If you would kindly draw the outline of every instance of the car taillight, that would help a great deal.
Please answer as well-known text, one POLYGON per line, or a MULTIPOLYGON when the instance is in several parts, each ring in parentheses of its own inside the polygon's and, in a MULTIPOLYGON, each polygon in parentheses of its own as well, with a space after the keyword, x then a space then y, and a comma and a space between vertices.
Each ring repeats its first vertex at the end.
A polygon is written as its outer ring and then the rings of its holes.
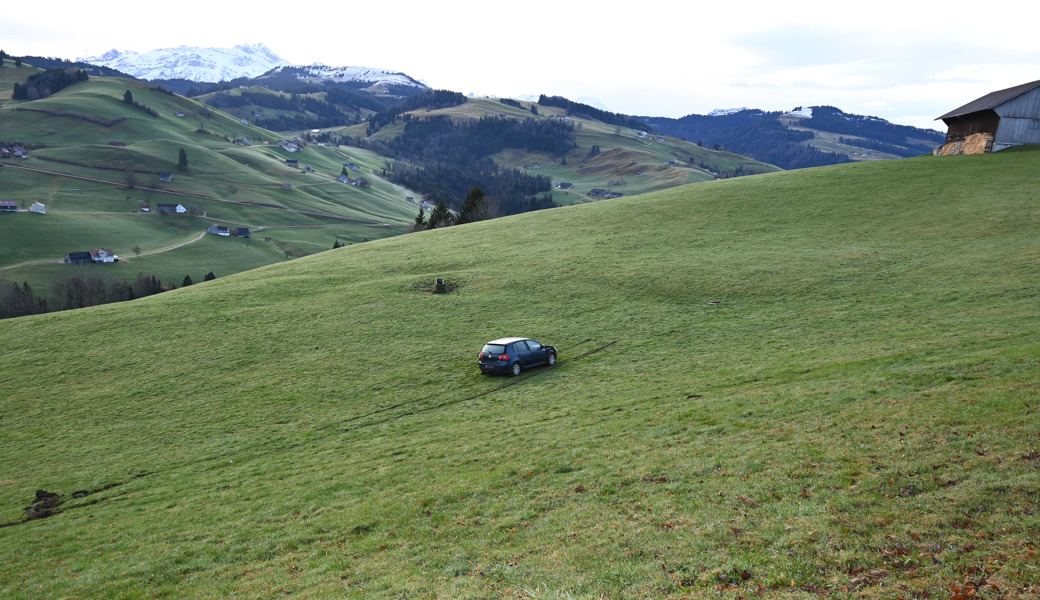
POLYGON ((508 354, 503 354, 498 357, 498 360, 503 361, 508 361, 510 358, 508 354))

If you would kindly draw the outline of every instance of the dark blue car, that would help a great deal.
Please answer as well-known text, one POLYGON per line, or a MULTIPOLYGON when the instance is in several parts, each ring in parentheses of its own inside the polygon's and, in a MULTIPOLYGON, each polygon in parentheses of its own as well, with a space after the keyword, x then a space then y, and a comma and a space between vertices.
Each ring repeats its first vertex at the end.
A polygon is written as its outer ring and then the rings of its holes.
POLYGON ((487 343, 479 354, 478 364, 482 373, 510 374, 514 376, 519 375, 523 369, 543 365, 551 366, 555 365, 557 358, 557 351, 555 347, 542 344, 535 340, 528 338, 511 337, 493 340, 487 343))

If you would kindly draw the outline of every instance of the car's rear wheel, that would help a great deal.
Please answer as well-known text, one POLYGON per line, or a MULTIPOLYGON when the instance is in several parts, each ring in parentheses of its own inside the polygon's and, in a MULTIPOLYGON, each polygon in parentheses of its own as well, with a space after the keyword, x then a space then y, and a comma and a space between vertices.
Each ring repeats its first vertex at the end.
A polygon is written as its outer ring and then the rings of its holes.
POLYGON ((512 376, 518 376, 521 372, 522 368, 520 362, 516 362, 512 364, 510 372, 512 376))
POLYGON ((556 353, 549 353, 547 357, 546 364, 551 367, 555 365, 557 360, 557 356, 556 353))

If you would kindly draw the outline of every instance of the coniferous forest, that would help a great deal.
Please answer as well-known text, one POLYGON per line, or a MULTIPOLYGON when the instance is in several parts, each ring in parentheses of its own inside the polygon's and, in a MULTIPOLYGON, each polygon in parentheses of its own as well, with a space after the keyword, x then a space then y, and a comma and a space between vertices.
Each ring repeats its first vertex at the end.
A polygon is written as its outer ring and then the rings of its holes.
POLYGON ((508 215, 556 206, 545 194, 551 190, 550 177, 528 174, 520 170, 500 168, 489 156, 508 148, 520 148, 528 151, 562 155, 574 146, 573 126, 563 122, 540 119, 517 120, 486 117, 474 121, 456 122, 447 117, 414 118, 398 116, 406 125, 402 134, 385 142, 351 139, 347 142, 372 148, 394 159, 383 174, 396 183, 421 192, 434 204, 443 202, 453 209, 461 210, 461 201, 472 186, 478 185, 496 202, 499 214, 508 215))

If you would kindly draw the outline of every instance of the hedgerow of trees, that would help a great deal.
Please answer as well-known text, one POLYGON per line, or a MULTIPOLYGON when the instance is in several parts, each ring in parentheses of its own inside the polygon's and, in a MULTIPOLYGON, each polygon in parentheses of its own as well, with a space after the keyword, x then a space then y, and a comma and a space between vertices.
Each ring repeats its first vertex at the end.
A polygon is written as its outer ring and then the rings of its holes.
POLYGON ((158 117, 158 112, 151 108, 134 100, 132 93, 128 88, 124 93, 123 100, 124 103, 135 107, 153 116, 158 117))
POLYGON ((405 99, 391 107, 369 118, 369 126, 366 135, 371 135, 397 119, 399 115, 422 108, 433 110, 458 106, 468 101, 462 93, 443 90, 431 90, 405 99))
POLYGON ((472 223, 493 218, 496 216, 490 200, 481 188, 473 186, 467 194, 461 211, 457 216, 451 212, 444 202, 438 203, 430 216, 429 220, 425 219, 424 209, 420 207, 419 212, 412 226, 412 231, 428 229, 435 229, 460 224, 472 223))
MULTIPOLYGON (((36 293, 26 281, 21 284, 10 282, 0 274, 0 319, 11 318, 67 310, 136 299, 175 289, 175 285, 165 286, 157 277, 139 273, 132 282, 119 281, 109 272, 89 269, 90 265, 83 265, 87 267, 61 277, 52 286, 52 296, 50 300, 36 293)), ((215 279, 215 275, 211 272, 205 276, 205 281, 215 279)), ((191 278, 186 274, 183 285, 191 285, 191 278)))
POLYGON ((586 104, 575 102, 559 96, 547 96, 543 94, 539 96, 538 105, 563 108, 569 116, 598 120, 607 124, 630 128, 642 131, 651 131, 651 127, 638 119, 622 114, 601 110, 586 104))
POLYGON ((324 88, 324 98, 293 92, 287 97, 277 94, 243 90, 235 95, 225 92, 219 92, 206 99, 207 104, 215 108, 239 108, 247 106, 255 106, 273 111, 284 111, 282 112, 254 118, 253 123, 258 126, 275 131, 285 131, 331 127, 358 123, 361 119, 360 109, 382 110, 385 106, 368 95, 333 87, 324 88))
POLYGON ((14 83, 12 98, 16 100, 26 100, 31 101, 46 97, 76 83, 89 80, 89 76, 85 71, 74 67, 65 69, 53 69, 29 76, 23 84, 14 83))

